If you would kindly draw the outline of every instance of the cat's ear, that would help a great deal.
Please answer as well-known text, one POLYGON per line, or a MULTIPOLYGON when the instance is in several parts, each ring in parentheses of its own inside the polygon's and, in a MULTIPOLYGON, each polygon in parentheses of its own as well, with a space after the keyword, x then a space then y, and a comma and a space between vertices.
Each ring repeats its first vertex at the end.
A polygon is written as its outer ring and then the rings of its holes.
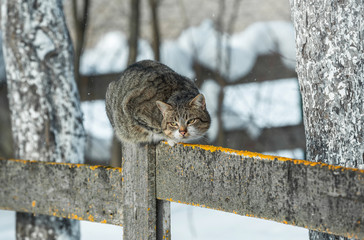
POLYGON ((159 108, 163 115, 164 117, 165 115, 168 110, 172 110, 172 106, 168 104, 161 101, 156 101, 156 104, 158 108, 159 108))
POLYGON ((194 106, 202 109, 203 110, 207 109, 206 108, 206 104, 204 96, 202 94, 198 94, 196 97, 191 100, 189 104, 191 105, 189 106, 194 106))

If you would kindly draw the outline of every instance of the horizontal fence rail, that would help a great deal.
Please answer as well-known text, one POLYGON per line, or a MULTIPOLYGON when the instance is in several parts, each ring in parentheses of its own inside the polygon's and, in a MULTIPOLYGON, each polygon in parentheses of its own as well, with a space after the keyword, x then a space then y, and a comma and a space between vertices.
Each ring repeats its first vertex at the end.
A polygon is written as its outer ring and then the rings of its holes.
POLYGON ((19 160, 6 160, 2 159, 0 162, 0 209, 48 215, 66 218, 96 222, 107 223, 115 225, 122 225, 122 185, 121 168, 112 168, 100 166, 91 166, 80 164, 56 163, 19 160))
POLYGON ((158 198, 171 201, 220 210, 246 216, 257 217, 328 233, 344 236, 364 239, 364 171, 308 161, 277 157, 248 152, 209 146, 185 145, 174 148, 160 146, 157 150, 157 178, 156 185, 158 198))
MULTIPOLYGON (((364 239, 364 170, 340 167, 326 164, 264 155, 255 153, 201 145, 181 144, 171 147, 165 144, 160 144, 153 150, 144 155, 148 158, 151 152, 155 155, 155 195, 157 199, 215 209, 241 215, 261 218, 352 238, 364 239)), ((121 168, 113 168, 75 164, 49 163, 18 160, 0 160, 0 208, 19 211, 113 224, 122 226, 123 191, 122 186, 123 182, 121 168)), ((137 145, 133 151, 138 151, 137 145)))

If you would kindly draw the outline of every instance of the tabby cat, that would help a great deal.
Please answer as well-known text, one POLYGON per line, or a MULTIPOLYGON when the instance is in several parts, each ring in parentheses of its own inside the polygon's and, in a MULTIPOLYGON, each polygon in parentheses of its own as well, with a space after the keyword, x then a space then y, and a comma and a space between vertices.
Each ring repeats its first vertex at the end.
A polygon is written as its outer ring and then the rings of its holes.
POLYGON ((178 142, 185 142, 197 139, 203 136, 210 126, 210 116, 206 109, 206 105, 204 95, 200 94, 194 82, 189 79, 178 74, 165 65, 155 61, 145 60, 136 63, 128 67, 122 74, 120 79, 110 83, 107 90, 106 97, 106 109, 107 115, 112 125, 119 140, 137 143, 156 143, 162 140, 167 140, 171 146, 178 142))

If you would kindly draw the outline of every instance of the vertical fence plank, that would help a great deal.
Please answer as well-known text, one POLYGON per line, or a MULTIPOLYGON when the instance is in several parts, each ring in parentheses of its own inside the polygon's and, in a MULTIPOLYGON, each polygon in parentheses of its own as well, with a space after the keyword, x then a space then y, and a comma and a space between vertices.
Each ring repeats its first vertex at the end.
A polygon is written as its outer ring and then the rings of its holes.
POLYGON ((156 147, 153 145, 143 145, 127 143, 122 143, 123 195, 124 196, 123 217, 124 230, 123 237, 124 240, 138 239, 139 240, 170 239, 170 215, 169 202, 159 201, 157 208, 156 189, 155 185, 156 175, 156 147))
POLYGON ((137 144, 123 143, 122 146, 122 164, 124 201, 123 218, 124 227, 123 240, 139 239, 141 240, 148 239, 152 240, 156 239, 156 209, 155 186, 155 146, 146 145, 142 146, 137 144))
POLYGON ((159 240, 163 239, 164 240, 170 240, 171 238, 171 233, 170 228, 171 230, 170 213, 170 202, 168 201, 161 200, 157 200, 157 239, 159 240))

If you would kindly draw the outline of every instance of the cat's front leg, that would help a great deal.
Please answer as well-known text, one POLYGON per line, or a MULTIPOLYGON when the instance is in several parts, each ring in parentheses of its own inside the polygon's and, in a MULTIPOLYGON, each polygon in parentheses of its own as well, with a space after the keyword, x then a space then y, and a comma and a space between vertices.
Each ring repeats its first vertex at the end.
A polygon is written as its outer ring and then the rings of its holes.
POLYGON ((171 139, 168 139, 167 141, 170 146, 173 147, 177 142, 171 139))

